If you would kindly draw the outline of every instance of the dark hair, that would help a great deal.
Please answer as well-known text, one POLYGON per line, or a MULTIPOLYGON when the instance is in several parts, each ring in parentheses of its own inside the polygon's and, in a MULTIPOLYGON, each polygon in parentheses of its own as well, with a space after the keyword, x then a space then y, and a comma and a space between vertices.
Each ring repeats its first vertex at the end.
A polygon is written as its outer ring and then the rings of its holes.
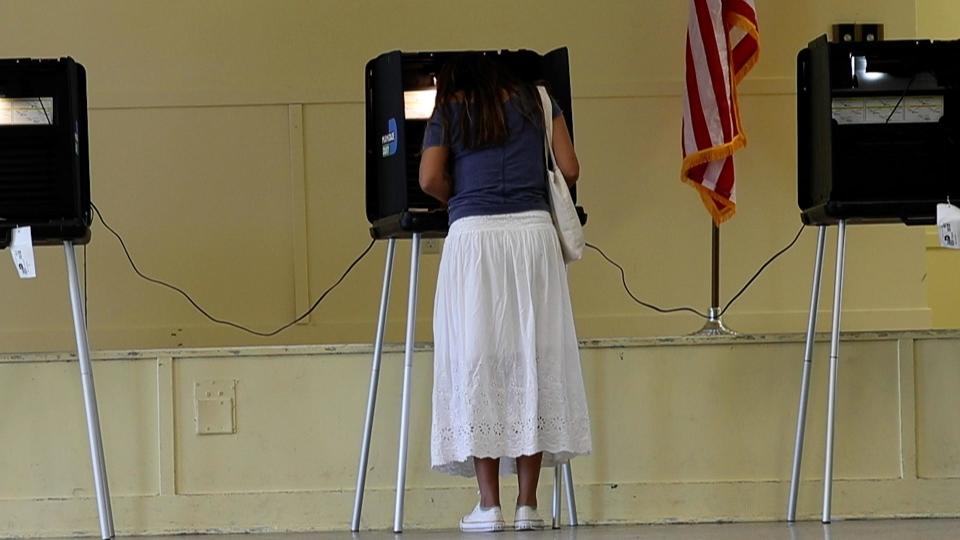
POLYGON ((435 110, 440 117, 445 143, 449 144, 451 130, 449 108, 460 107, 461 111, 457 128, 462 135, 464 147, 472 149, 505 144, 509 136, 509 131, 504 110, 505 96, 513 100, 523 116, 535 126, 542 127, 542 108, 537 90, 531 84, 523 83, 500 61, 482 53, 463 53, 456 56, 444 64, 437 78, 437 92, 435 110))

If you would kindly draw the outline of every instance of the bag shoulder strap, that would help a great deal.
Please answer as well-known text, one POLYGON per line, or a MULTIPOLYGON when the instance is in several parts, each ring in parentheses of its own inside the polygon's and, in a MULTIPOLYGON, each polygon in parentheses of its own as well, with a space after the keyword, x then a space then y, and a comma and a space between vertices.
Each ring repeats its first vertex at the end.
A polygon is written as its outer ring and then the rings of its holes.
POLYGON ((548 170, 551 170, 551 163, 555 163, 555 157, 553 156, 552 141, 552 123, 553 119, 552 108, 552 102, 544 86, 537 86, 539 93, 544 116, 543 120, 544 134, 544 147, 545 163, 548 170))

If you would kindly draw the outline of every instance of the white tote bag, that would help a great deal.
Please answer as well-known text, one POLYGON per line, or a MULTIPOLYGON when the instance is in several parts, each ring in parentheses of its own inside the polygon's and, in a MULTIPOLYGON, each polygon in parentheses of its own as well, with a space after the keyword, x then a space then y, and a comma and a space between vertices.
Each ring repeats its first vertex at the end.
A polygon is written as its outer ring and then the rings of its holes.
POLYGON ((569 263, 581 259, 585 243, 583 231, 570 191, 562 174, 557 166, 552 146, 552 131, 553 123, 552 102, 544 87, 538 86, 544 114, 545 148, 545 164, 547 180, 547 188, 553 221, 558 234, 560 244, 565 262, 569 263))

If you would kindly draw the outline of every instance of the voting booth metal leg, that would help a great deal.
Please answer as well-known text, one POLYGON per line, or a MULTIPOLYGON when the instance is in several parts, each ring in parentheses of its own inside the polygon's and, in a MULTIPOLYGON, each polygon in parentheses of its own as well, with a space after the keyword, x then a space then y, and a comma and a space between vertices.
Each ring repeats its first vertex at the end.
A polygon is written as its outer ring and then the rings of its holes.
POLYGON ((577 526, 578 522, 575 497, 574 492, 573 480, 571 463, 568 461, 561 465, 563 475, 563 479, 566 496, 568 512, 568 522, 570 526, 577 526))
POLYGON ((420 247, 421 233, 414 233, 412 239, 409 291, 406 330, 406 334, 401 416, 395 512, 394 521, 394 533, 402 533, 406 465, 408 444, 412 370, 416 319, 416 309, 420 255, 420 247))
POLYGON ((373 354, 370 385, 368 396, 357 481, 354 507, 351 525, 351 531, 355 532, 359 531, 371 440, 378 388, 383 346, 395 253, 396 239, 391 237, 388 241, 384 275, 373 354))
MULTIPOLYGON (((417 303, 421 234, 417 233, 412 238, 410 275, 406 329, 398 462, 394 532, 402 533, 411 397, 411 389, 417 303)), ((371 374, 361 451, 353 514, 351 524, 351 532, 359 531, 372 434, 379 380, 383 345, 396 247, 396 239, 389 239, 388 243, 371 374)), ((566 490, 569 523, 572 527, 578 524, 571 465, 568 461, 556 465, 554 472, 553 528, 560 528, 562 491, 566 490)))
POLYGON ((76 259, 73 243, 65 240, 64 246, 71 304, 81 376, 89 442, 100 526, 101 536, 104 540, 113 538, 115 534, 103 448, 92 366, 84 316, 83 302, 80 290, 76 259))
POLYGON ((561 526, 563 493, 565 492, 567 501, 568 519, 570 526, 577 526, 578 522, 575 498, 573 484, 572 469, 569 461, 556 464, 554 468, 554 478, 552 508, 552 529, 559 529, 561 526))
POLYGON ((562 492, 561 488, 562 480, 561 464, 557 464, 554 468, 553 501, 552 499, 552 529, 559 529, 561 526, 561 506, 562 492))
POLYGON ((831 505, 833 470, 834 437, 835 431, 836 401, 837 375, 839 355, 839 337, 843 279, 844 275, 845 237, 846 225, 845 221, 841 220, 838 227, 838 240, 836 258, 836 270, 831 335, 830 365, 828 393, 824 485, 822 523, 831 523, 831 505))
POLYGON ((820 225, 818 231, 818 237, 815 260, 811 298, 804 352, 801 387, 800 392, 790 489, 786 521, 793 523, 796 519, 797 498, 799 486, 809 390, 818 306, 821 284, 821 275, 826 232, 826 225, 820 225))

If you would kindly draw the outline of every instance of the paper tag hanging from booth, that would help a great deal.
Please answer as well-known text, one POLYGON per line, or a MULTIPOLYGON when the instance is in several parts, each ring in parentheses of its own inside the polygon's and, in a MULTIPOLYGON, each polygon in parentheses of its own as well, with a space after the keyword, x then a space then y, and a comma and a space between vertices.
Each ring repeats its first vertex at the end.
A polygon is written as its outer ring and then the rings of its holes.
POLYGON ((36 277, 36 271, 31 229, 30 227, 18 227, 12 230, 12 234, 10 248, 14 264, 21 279, 28 279, 36 277))
POLYGON ((948 203, 942 203, 937 205, 937 224, 939 235, 939 243, 941 247, 953 249, 960 249, 960 208, 948 203))

